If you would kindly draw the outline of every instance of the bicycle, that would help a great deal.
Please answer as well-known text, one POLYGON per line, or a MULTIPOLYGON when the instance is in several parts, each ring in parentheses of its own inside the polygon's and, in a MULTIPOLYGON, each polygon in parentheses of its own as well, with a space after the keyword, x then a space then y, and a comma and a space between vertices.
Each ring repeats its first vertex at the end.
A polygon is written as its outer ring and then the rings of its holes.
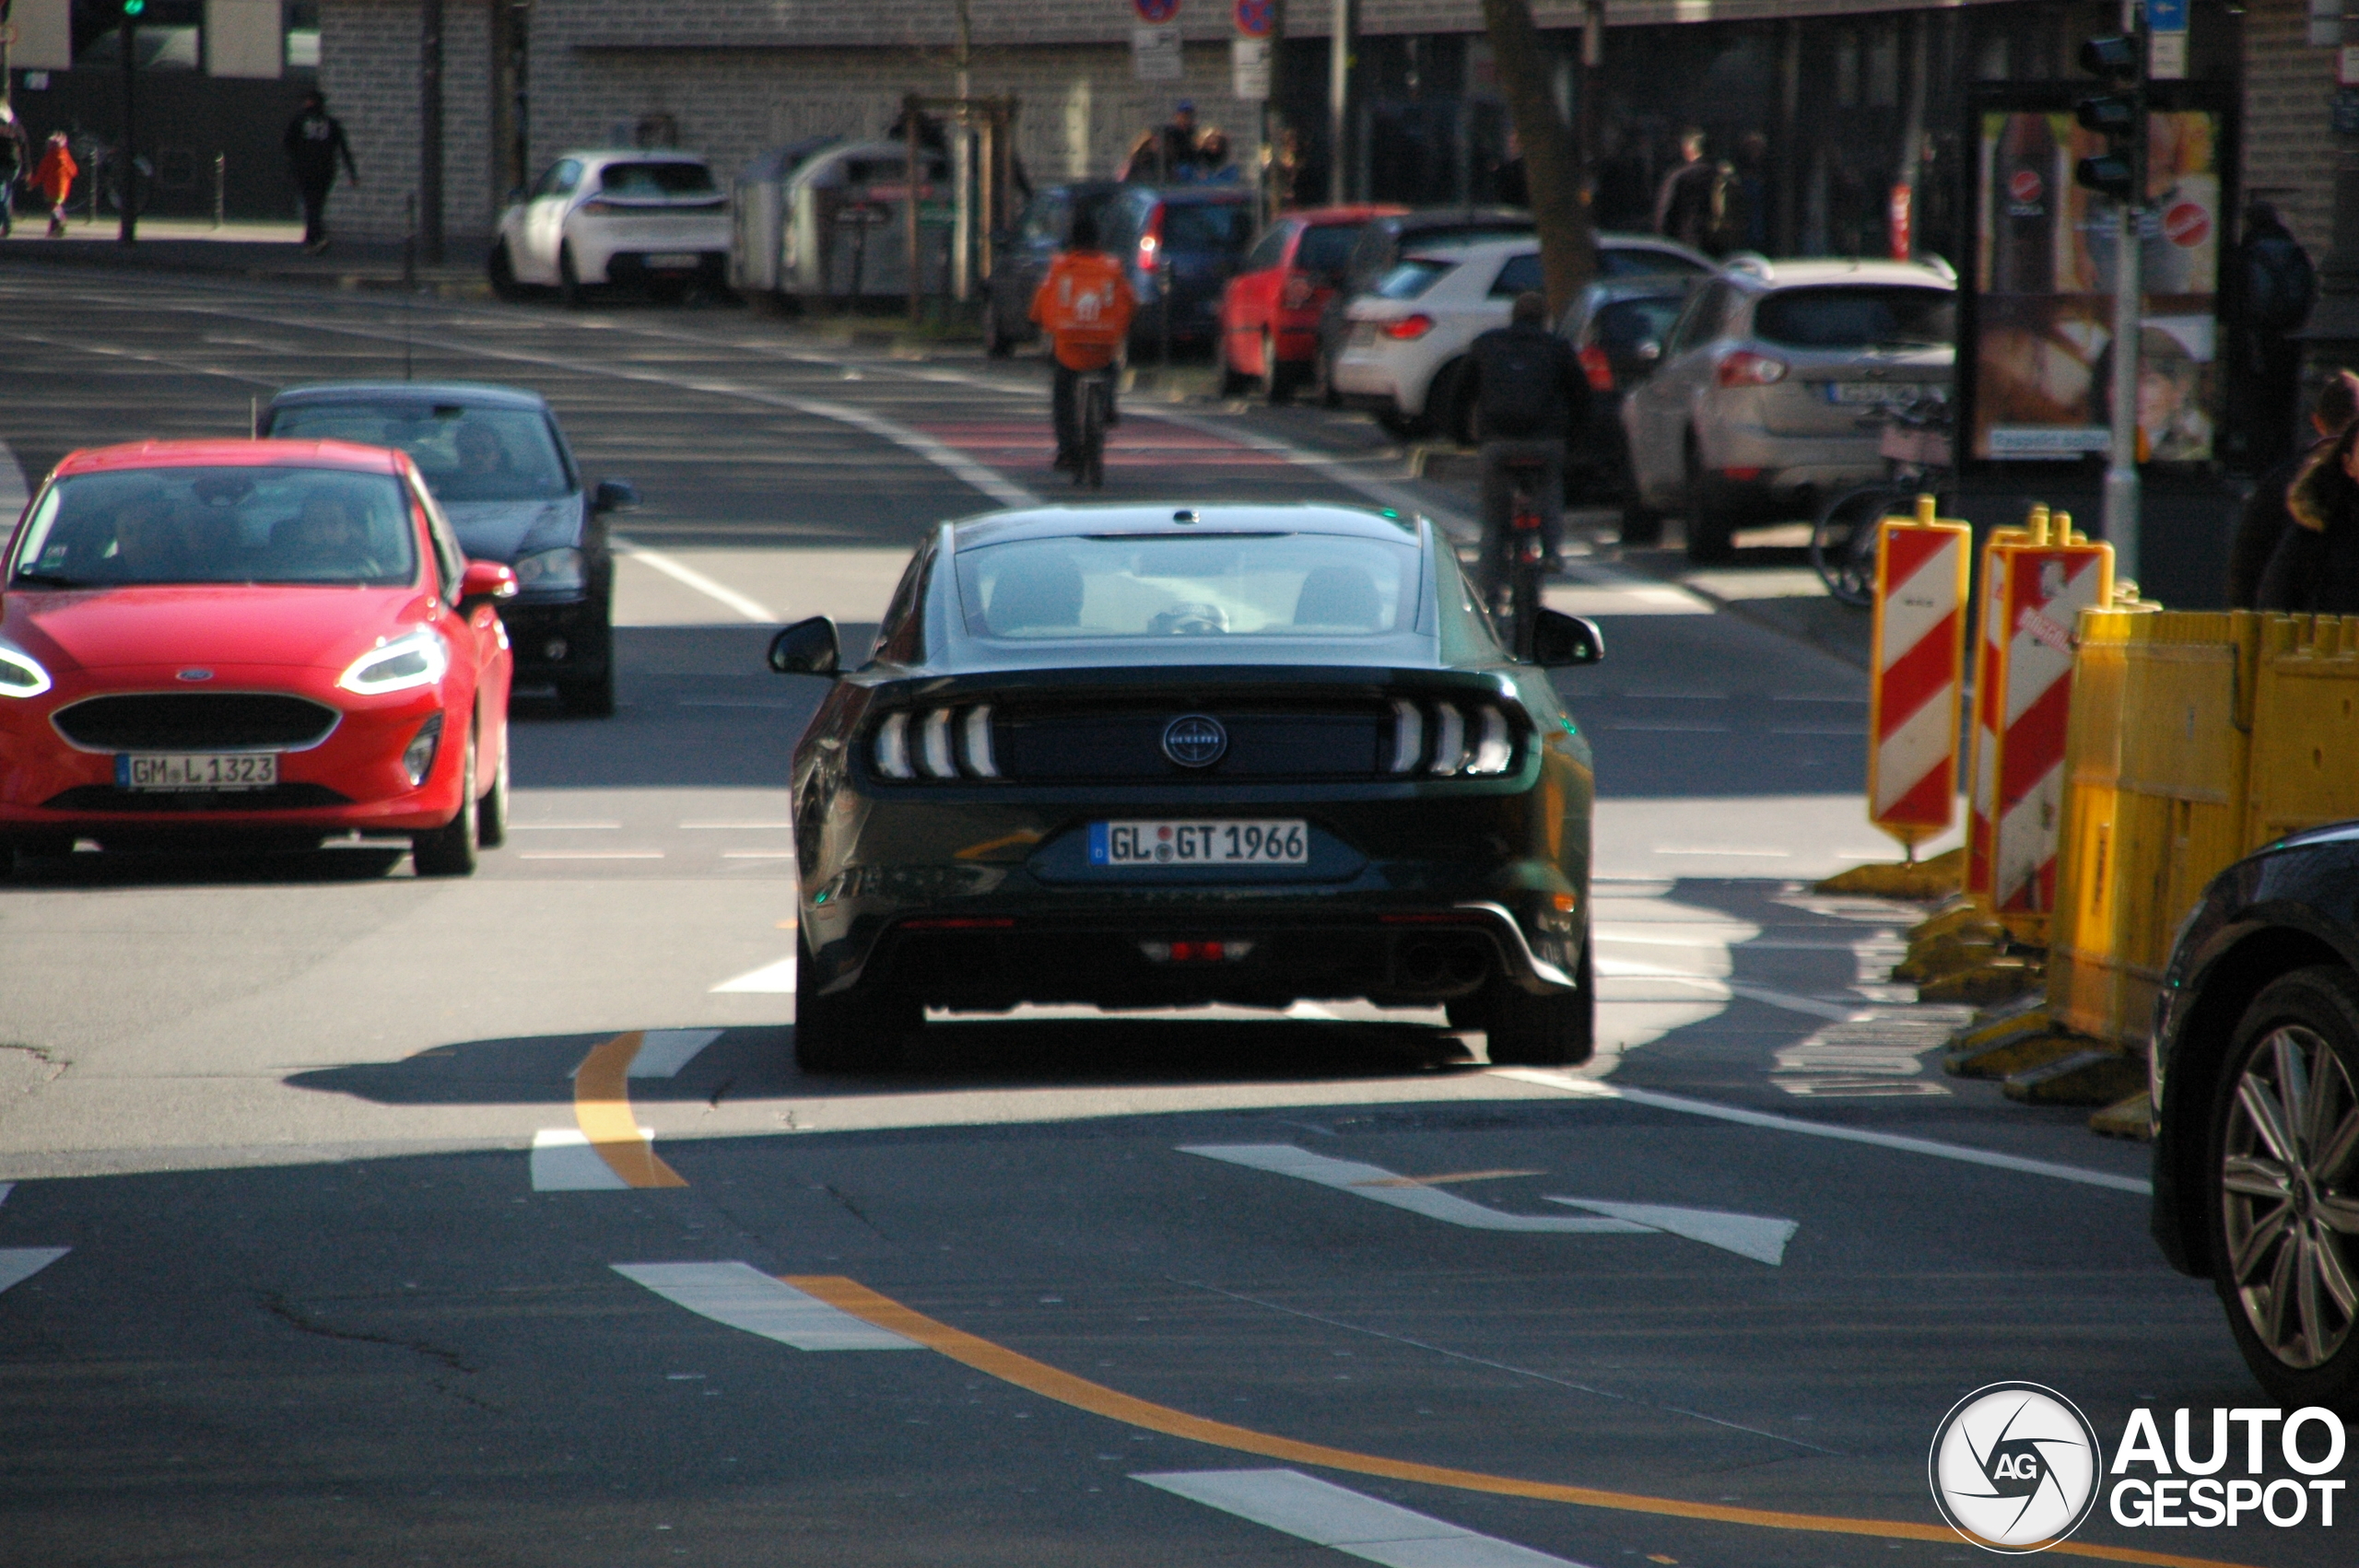
POLYGON ((1809 550, 1811 564, 1833 598, 1851 607, 1865 608, 1872 603, 1879 524, 1886 515, 1913 515, 1916 497, 1929 491, 1945 499, 1952 487, 1953 446, 1949 406, 1942 398, 1929 397, 1868 415, 1860 424, 1879 430, 1878 451, 1887 465, 1885 478, 1839 493, 1821 509, 1813 523, 1809 550))
POLYGON ((1104 453, 1112 398, 1112 367, 1081 374, 1076 388, 1076 440, 1073 471, 1075 484, 1093 489, 1104 488, 1104 453))

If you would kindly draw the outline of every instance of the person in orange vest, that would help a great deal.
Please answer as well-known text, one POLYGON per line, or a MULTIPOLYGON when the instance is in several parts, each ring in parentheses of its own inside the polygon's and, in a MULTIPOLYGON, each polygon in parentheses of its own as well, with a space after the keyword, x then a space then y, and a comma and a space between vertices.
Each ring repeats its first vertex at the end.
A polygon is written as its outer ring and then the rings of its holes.
POLYGON ((33 184, 51 207, 51 219, 47 233, 52 239, 65 233, 65 207, 80 168, 69 150, 67 134, 62 130, 50 134, 44 154, 35 171, 33 184))
MULTIPOLYGON (((1073 216, 1068 247, 1052 264, 1031 302, 1029 315, 1050 339, 1054 371, 1052 404, 1057 451, 1054 468, 1068 471, 1075 462, 1078 378, 1109 366, 1124 344, 1138 302, 1119 261, 1100 249, 1097 215, 1083 209, 1073 216)), ((1109 412, 1111 424, 1112 404, 1109 392, 1109 412)))

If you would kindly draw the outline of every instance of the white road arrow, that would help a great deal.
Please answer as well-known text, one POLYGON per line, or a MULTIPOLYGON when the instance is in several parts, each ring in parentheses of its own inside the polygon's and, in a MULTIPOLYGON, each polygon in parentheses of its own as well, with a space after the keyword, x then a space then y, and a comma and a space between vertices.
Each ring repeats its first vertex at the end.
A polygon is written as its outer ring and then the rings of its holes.
POLYGON ((1800 1227, 1796 1221, 1729 1212, 1549 1196, 1547 1201, 1585 1209, 1736 1253, 1773 1266, 1780 1265, 1785 1246, 1800 1227))
POLYGON ((1418 1179, 1403 1177, 1374 1165, 1316 1154, 1291 1145, 1180 1145, 1181 1152, 1298 1179, 1452 1224, 1481 1230, 1528 1233, 1612 1235, 1672 1234, 1775 1266, 1781 1264, 1784 1246, 1799 1227, 1796 1221, 1665 1206, 1551 1197, 1548 1201, 1592 1211, 1596 1218, 1516 1214, 1481 1205, 1418 1179))

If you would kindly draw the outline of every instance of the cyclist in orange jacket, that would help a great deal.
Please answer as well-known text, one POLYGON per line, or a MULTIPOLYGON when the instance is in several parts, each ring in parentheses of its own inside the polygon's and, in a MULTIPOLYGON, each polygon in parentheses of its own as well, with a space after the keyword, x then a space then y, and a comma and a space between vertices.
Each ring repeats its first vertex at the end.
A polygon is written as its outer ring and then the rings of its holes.
MULTIPOLYGON (((1031 302, 1029 314, 1050 339, 1054 372, 1052 405, 1057 451, 1054 467, 1068 471, 1076 460, 1078 378, 1109 366, 1124 345, 1137 301, 1119 260, 1100 249, 1096 214, 1084 210, 1074 214, 1068 247, 1054 262, 1031 302)), ((1110 421, 1112 400, 1109 389, 1108 406, 1110 421)))

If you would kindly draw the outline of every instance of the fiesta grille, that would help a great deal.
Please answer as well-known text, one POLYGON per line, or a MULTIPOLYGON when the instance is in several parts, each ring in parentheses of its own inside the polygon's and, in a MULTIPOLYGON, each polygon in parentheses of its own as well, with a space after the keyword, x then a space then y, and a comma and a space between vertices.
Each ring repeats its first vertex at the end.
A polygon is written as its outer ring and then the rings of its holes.
POLYGON ((125 752, 214 752, 303 749, 323 741, 341 717, 335 708, 305 698, 281 694, 221 692, 187 693, 170 692, 97 696, 65 707, 52 717, 56 729, 71 743, 93 750, 125 752))
POLYGON ((47 810, 154 813, 191 813, 298 810, 338 806, 350 803, 350 798, 328 787, 311 783, 284 783, 274 787, 244 790, 198 791, 192 790, 135 791, 104 785, 87 785, 69 789, 41 803, 47 810))

